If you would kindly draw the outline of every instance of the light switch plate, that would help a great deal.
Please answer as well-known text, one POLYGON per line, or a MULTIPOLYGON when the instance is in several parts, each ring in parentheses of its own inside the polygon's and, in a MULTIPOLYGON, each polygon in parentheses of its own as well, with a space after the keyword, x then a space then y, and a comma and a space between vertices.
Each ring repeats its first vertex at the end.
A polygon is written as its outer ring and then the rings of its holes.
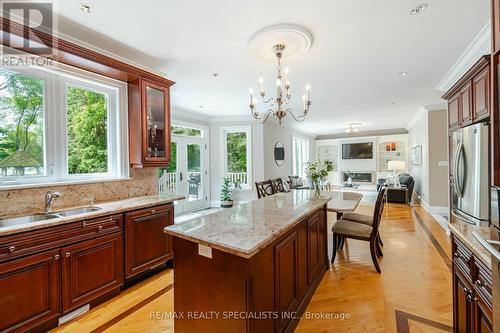
POLYGON ((212 248, 208 246, 200 244, 198 244, 198 253, 201 257, 202 256, 212 259, 212 248))

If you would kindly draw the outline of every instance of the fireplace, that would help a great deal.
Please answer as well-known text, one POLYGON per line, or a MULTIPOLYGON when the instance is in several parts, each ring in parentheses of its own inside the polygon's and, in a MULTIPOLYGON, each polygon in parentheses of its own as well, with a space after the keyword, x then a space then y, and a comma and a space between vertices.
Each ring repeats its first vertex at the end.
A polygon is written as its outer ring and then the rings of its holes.
MULTIPOLYGON (((358 171, 356 172, 350 172, 350 175, 353 183, 370 184, 374 184, 375 173, 373 172, 362 172, 358 171)), ((347 182, 349 175, 349 174, 344 171, 342 171, 342 180, 343 182, 347 182)))

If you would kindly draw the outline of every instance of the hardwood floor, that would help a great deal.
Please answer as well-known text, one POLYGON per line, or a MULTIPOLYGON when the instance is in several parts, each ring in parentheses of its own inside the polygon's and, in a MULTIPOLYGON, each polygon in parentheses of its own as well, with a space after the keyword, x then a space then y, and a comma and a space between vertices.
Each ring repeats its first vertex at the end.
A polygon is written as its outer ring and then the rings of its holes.
MULTIPOLYGON (((428 332, 451 332, 452 320, 452 304, 450 262, 451 250, 448 236, 433 218, 421 208, 413 208, 398 204, 388 204, 385 209, 381 227, 384 257, 379 261, 383 274, 376 273, 372 263, 367 242, 348 240, 344 249, 337 254, 337 260, 323 279, 295 332, 392 332, 405 333, 428 332), (307 315, 312 317, 335 313, 344 319, 307 319, 307 315)), ((52 331, 54 332, 173 332, 173 319, 167 317, 173 309, 173 270, 169 269, 125 291, 117 297, 97 307, 78 319, 52 331)), ((360 205, 358 212, 371 214, 372 206, 360 205)), ((329 225, 334 223, 335 216, 332 212, 329 216, 329 225)), ((332 246, 331 233, 329 233, 329 254, 332 246)))

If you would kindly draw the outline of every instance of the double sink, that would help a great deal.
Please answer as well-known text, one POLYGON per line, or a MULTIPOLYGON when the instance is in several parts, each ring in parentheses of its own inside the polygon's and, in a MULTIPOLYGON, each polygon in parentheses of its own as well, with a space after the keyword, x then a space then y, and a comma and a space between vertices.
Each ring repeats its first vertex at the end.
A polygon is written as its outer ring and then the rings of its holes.
POLYGON ((2 219, 0 221, 0 227, 4 227, 8 226, 17 225, 27 224, 51 219, 65 217, 82 214, 98 211, 100 211, 102 208, 95 206, 88 206, 86 207, 76 208, 58 212, 45 213, 23 216, 18 217, 14 218, 2 219))

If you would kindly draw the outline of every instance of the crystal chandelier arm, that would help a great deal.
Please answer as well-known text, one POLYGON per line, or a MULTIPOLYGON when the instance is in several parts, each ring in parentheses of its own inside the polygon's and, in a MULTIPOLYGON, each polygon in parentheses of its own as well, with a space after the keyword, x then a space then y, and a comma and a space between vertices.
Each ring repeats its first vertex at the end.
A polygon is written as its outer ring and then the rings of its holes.
POLYGON ((300 115, 295 115, 295 114, 292 109, 287 109, 287 113, 291 115, 295 120, 295 121, 299 122, 303 122, 305 119, 306 113, 304 113, 300 115))
POLYGON ((258 122, 262 124, 266 122, 270 115, 274 113, 273 112, 270 108, 270 111, 269 109, 263 117, 260 117, 262 116, 257 117, 254 115, 253 115, 254 117, 257 121, 258 122))

